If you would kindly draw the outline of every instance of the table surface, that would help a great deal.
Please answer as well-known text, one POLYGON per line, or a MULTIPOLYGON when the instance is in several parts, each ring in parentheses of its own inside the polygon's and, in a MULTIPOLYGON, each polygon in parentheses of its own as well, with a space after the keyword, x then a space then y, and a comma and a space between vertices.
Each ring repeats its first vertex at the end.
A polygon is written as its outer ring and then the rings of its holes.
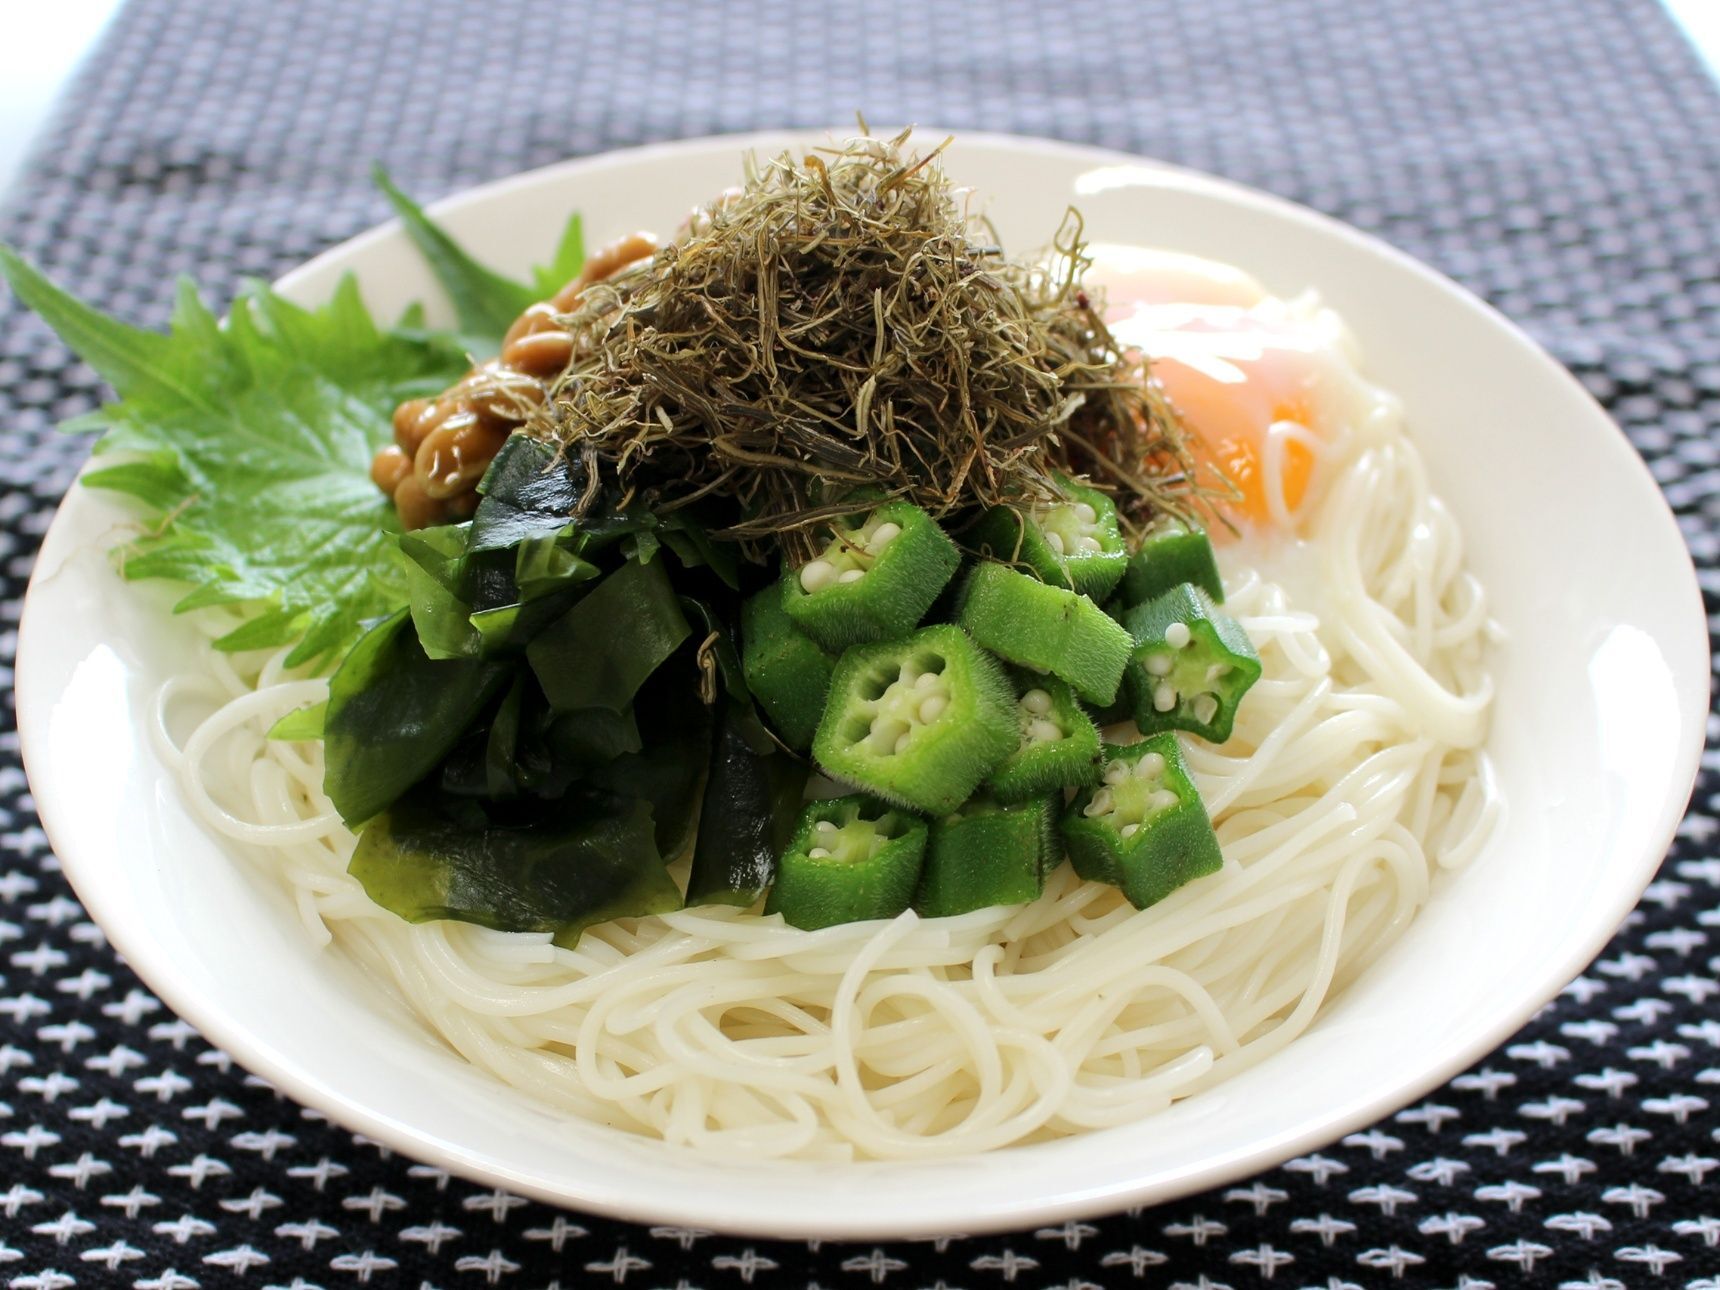
MULTIPOLYGON (((108 21, 120 6, 120 0, 60 0, 52 6, 30 6, 8 15, 9 47, 0 53, 0 199, 4 199, 15 176, 39 138, 55 104, 71 82, 77 70, 98 43, 108 21)), ((1682 28, 1699 56, 1713 72, 1720 75, 1720 5, 1711 0, 1661 0, 1667 11, 1682 28)))
MULTIPOLYGON (((1720 596, 1720 93, 1680 30, 1653 0, 1158 2, 1130 19, 1093 0, 867 4, 845 40, 794 0, 656 0, 583 10, 574 31, 553 32, 541 5, 339 0, 131 0, 103 34, 0 210, 0 234, 73 289, 131 321, 162 325, 180 272, 221 300, 245 274, 268 278, 386 216, 365 175, 373 157, 424 198, 556 159, 659 139, 869 116, 1060 137, 1162 157, 1258 185, 1360 225, 1456 277, 1529 329, 1607 406, 1651 464, 1694 551, 1711 615, 1720 596)), ((11 1287, 461 1285, 1106 1287, 1679 1286, 1720 1290, 1720 761, 1711 753, 1672 854, 1617 941, 1520 1035, 1421 1104, 1253 1180, 1152 1210, 988 1238, 857 1246, 746 1241, 559 1212, 395 1158, 283 1099, 170 1015, 116 958, 72 897, 35 821, 9 723, 0 734, 0 1281, 11 1287)), ((100 383, 9 297, 0 301, 0 656, 8 663, 35 546, 88 447, 50 429, 99 401, 100 383)), ((1713 12, 1683 0, 1695 31, 1713 12)))

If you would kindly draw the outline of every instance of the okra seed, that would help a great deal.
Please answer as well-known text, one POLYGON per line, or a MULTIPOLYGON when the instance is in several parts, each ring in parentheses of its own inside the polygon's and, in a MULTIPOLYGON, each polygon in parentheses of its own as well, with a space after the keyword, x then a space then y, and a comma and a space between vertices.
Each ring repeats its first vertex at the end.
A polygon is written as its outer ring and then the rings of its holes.
POLYGON ((1084 536, 1079 539, 1078 545, 1078 551, 1083 554, 1098 553, 1101 549, 1101 544, 1097 539, 1090 536, 1084 536))
POLYGON ((1173 661, 1168 655, 1154 654, 1147 658, 1145 665, 1149 674, 1156 676, 1165 676, 1172 670, 1173 661))
POLYGON ((1032 714, 1042 716, 1050 712, 1053 705, 1052 697, 1045 690, 1036 688, 1028 691, 1020 698, 1020 705, 1032 714))
POLYGON ((1081 523, 1085 525, 1094 524, 1098 518, 1096 509, 1088 503, 1080 502, 1073 507, 1074 514, 1081 523))
POLYGON ((1046 532, 1044 536, 1047 543, 1055 553, 1062 555, 1065 551, 1065 545, 1062 536, 1055 532, 1046 532))
POLYGON ((849 584, 859 581, 864 575, 864 571, 860 569, 856 568, 847 570, 838 575, 837 581, 841 584, 849 584))
POLYGON ((1134 775, 1139 778, 1148 780, 1155 779, 1162 775, 1167 767, 1164 757, 1157 753, 1148 753, 1136 762, 1134 768, 1134 775))
POLYGON ((1174 622, 1165 629, 1165 642, 1173 648, 1180 650, 1188 645, 1191 639, 1190 628, 1183 622, 1174 622))
POLYGON ((909 732, 909 725, 904 721, 888 718, 877 718, 872 724, 867 739, 874 753, 878 755, 883 755, 899 750, 898 744, 909 732))
POLYGON ((901 527, 893 522, 886 522, 877 528, 867 545, 868 550, 874 553, 879 552, 901 534, 901 527))
POLYGON ((824 847, 813 847, 807 853, 810 858, 817 859, 830 857, 831 853, 830 850, 824 847))
POLYGON ((1113 797, 1110 788, 1101 788, 1095 794, 1083 811, 1084 816, 1093 817, 1109 813, 1113 808, 1113 797))
POLYGON ((1062 738, 1062 730, 1052 722, 1042 719, 1036 719, 1030 723, 1027 734, 1030 741, 1034 743, 1043 743, 1055 741, 1062 738))
POLYGON ((1156 811, 1167 809, 1178 804, 1177 794, 1168 789, 1158 789, 1148 800, 1149 809, 1156 811))
POLYGON ((838 831, 838 827, 834 822, 826 820, 819 820, 815 827, 815 831, 821 835, 835 835, 838 831))
POLYGON ((1202 693, 1194 699, 1191 706, 1194 717, 1204 724, 1211 723, 1218 711, 1218 702, 1216 696, 1210 693, 1202 693))
POLYGON ((1126 839, 1131 837, 1139 831, 1140 825, 1136 823, 1132 823, 1124 826, 1120 831, 1122 837, 1126 839))
POLYGON ((1128 778, 1130 773, 1128 768, 1123 762, 1113 762, 1106 768, 1103 777, 1105 783, 1114 786, 1122 783, 1128 778))
POLYGON ((813 560, 800 570, 800 580, 803 590, 808 593, 815 593, 832 583, 836 577, 836 570, 832 564, 823 560, 813 560))
POLYGON ((1216 663, 1209 666, 1206 673, 1206 681, 1211 682, 1220 679, 1232 671, 1230 664, 1216 663))
POLYGON ((1169 685, 1161 683, 1154 690, 1153 702, 1155 711, 1163 713, 1171 711, 1176 705, 1178 696, 1176 690, 1169 685))
POLYGON ((847 736, 854 744, 862 746, 872 756, 883 757, 901 753, 907 748, 912 734, 923 726, 946 719, 953 702, 951 680, 940 671, 922 671, 928 663, 937 668, 946 666, 941 658, 921 656, 907 659, 893 669, 897 673, 887 681, 879 677, 875 692, 866 696, 868 701, 847 736))

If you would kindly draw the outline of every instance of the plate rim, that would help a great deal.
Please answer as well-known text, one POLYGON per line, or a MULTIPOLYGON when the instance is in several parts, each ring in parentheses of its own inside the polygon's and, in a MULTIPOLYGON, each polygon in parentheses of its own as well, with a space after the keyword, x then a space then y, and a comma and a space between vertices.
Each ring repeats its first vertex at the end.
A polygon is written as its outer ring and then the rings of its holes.
MULTIPOLYGON (((50 648, 44 631, 32 631, 39 583, 79 548, 68 535, 82 507, 97 503, 75 485, 63 498, 41 543, 19 618, 14 691, 21 753, 42 826, 70 885, 120 956, 159 999, 233 1059, 297 1102, 408 1157, 437 1165, 474 1182, 499 1186, 553 1205, 596 1213, 627 1222, 669 1221, 762 1238, 889 1239, 940 1235, 956 1226, 968 1234, 1002 1231, 1170 1200, 1247 1177, 1374 1122, 1429 1093, 1510 1037, 1604 948, 1665 859, 1693 790, 1704 745, 1702 720, 1694 723, 1695 738, 1679 749, 1652 834, 1643 839, 1642 859, 1630 881, 1617 885, 1589 934, 1473 1040, 1360 1103, 1147 1183, 1119 1183, 1053 1198, 1012 1199, 958 1222, 910 1215, 892 1223, 854 1214, 763 1218, 716 1195, 706 1209, 652 1208, 648 1199, 612 1193, 601 1178, 570 1175, 560 1189, 519 1173, 497 1159, 477 1160, 432 1132, 394 1121, 305 1075, 234 1015, 202 1006, 127 920, 110 916, 104 893, 80 881, 78 860, 55 843, 64 804, 55 792, 39 792, 37 768, 47 765, 47 727, 53 699, 26 683, 38 651, 50 648)), ((1612 431, 1613 447, 1634 466, 1634 482, 1652 493, 1657 524, 1670 529, 1684 555, 1685 597, 1706 654, 1707 622, 1694 564, 1661 488, 1623 431, 1570 372, 1509 318, 1438 271, 1365 231, 1287 199, 1204 172, 1117 150, 1007 133, 925 129, 922 135, 956 134, 961 143, 1137 169, 1170 186, 1204 192, 1317 228, 1394 262, 1514 335, 1545 370, 1581 395, 1612 431)), ((558 161, 454 192, 426 206, 431 216, 445 216, 569 172, 599 176, 608 169, 722 148, 739 152, 765 145, 811 145, 839 135, 842 128, 791 128, 721 134, 647 144, 558 161)), ((400 234, 400 220, 392 219, 343 240, 279 276, 273 286, 288 296, 340 260, 400 234)), ((882 1162, 856 1162, 849 1170, 875 1169, 882 1162)))

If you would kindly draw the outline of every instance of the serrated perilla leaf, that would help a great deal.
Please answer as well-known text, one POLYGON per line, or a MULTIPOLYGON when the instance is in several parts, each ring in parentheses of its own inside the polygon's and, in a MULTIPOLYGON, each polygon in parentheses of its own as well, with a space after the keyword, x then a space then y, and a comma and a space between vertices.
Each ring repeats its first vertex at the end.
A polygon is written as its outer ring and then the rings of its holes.
POLYGON ((0 247, 0 270, 20 297, 114 388, 120 399, 74 427, 104 432, 95 451, 113 461, 88 472, 85 483, 129 495, 145 508, 141 534, 119 551, 118 564, 127 578, 170 578, 192 584, 178 610, 242 603, 261 614, 217 645, 238 650, 297 641, 293 663, 331 659, 358 637, 362 625, 405 604, 404 578, 392 553, 396 529, 391 509, 368 477, 371 456, 389 438, 392 409, 403 399, 434 393, 465 373, 463 349, 446 338, 390 331, 374 324, 352 279, 344 279, 327 305, 303 310, 259 284, 247 284, 223 322, 186 286, 181 287, 168 334, 151 333, 111 319, 63 291, 10 250, 0 247))

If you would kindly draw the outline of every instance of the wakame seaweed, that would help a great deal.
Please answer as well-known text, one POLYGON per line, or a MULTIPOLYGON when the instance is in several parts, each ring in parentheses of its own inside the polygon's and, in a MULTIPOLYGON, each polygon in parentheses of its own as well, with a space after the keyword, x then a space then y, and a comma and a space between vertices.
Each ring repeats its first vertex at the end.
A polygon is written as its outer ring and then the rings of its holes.
POLYGON ((561 711, 597 707, 623 709, 651 673, 692 633, 662 563, 629 558, 555 622, 548 624, 527 647, 527 656, 552 705, 561 711))
POLYGON ((647 799, 596 793, 572 794, 525 822, 497 822, 475 805, 455 811, 431 789, 402 797, 363 831, 349 868, 376 902, 411 922, 452 918, 506 931, 554 932, 558 943, 573 944, 586 926, 617 917, 662 912, 680 907, 681 896, 656 849, 652 805, 647 799))
POLYGON ((777 748, 760 750, 738 705, 725 705, 718 716, 687 891, 688 904, 714 903, 749 907, 763 894, 775 876, 777 859, 792 833, 809 770, 803 762, 777 748))
POLYGON ((515 929, 556 930, 569 943, 589 922, 676 907, 680 894, 664 873, 665 862, 691 852, 701 803, 726 802, 701 850, 758 873, 783 817, 797 805, 805 769, 781 752, 753 708, 727 624, 738 616, 733 547, 713 543, 689 513, 662 522, 641 507, 612 506, 578 521, 568 519, 578 474, 545 445, 521 437, 492 464, 473 520, 401 535, 410 605, 362 638, 333 684, 327 722, 328 788, 349 823, 365 826, 351 869, 378 903, 409 919, 448 917, 515 929), (587 879, 563 870, 594 865, 587 879))
POLYGON ((507 664, 497 660, 431 659, 425 652, 404 609, 370 630, 352 649, 331 679, 324 737, 326 760, 325 790, 346 823, 357 826, 382 812, 416 783, 434 771, 509 679, 507 664))

